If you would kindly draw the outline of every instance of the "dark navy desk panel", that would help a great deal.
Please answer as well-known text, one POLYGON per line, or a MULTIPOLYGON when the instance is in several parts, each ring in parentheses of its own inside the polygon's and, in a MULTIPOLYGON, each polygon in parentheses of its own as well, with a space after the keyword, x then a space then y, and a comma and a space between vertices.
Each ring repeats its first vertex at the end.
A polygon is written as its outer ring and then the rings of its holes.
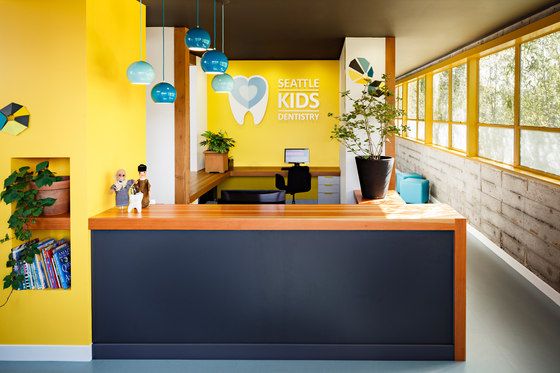
POLYGON ((108 231, 92 231, 93 327, 94 358, 183 358, 404 359, 453 359, 453 231, 108 231))

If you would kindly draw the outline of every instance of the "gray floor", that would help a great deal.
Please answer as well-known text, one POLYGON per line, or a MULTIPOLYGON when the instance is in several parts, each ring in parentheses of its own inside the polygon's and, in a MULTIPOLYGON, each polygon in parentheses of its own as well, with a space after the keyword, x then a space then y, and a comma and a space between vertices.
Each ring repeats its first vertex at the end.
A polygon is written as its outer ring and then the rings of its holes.
POLYGON ((481 373, 514 372, 534 373, 541 372, 560 373, 560 309, 473 237, 469 235, 468 241, 467 322, 467 363, 443 362, 328 361, 96 361, 89 363, 0 362, 0 372, 20 373, 111 372, 133 372, 137 373, 150 372, 347 372, 473 372, 481 373))

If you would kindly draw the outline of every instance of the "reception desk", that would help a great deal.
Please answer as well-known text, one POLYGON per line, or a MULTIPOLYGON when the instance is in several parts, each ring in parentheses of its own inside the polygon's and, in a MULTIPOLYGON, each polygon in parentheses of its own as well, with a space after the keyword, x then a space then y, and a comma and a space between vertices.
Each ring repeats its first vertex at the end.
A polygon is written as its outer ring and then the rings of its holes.
POLYGON ((330 359, 465 360, 465 264, 466 220, 447 205, 416 205, 378 204, 371 205, 155 205, 136 215, 112 209, 91 218, 93 303, 93 358, 270 359, 330 359))

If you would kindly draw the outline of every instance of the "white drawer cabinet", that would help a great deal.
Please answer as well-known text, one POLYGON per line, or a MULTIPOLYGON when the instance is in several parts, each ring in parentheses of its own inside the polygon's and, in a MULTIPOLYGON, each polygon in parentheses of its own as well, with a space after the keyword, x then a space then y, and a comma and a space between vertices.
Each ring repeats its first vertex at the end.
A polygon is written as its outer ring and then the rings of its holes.
POLYGON ((318 204, 340 204, 340 177, 336 176, 318 176, 318 204))

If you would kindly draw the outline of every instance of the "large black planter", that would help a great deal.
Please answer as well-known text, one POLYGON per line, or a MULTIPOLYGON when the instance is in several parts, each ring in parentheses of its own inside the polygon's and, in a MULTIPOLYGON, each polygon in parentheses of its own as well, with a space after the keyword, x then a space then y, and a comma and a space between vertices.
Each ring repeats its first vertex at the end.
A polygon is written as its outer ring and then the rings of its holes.
POLYGON ((355 157, 362 195, 365 199, 380 199, 385 197, 388 190, 390 180, 394 162, 394 158, 382 155, 380 159, 374 159, 355 157))

